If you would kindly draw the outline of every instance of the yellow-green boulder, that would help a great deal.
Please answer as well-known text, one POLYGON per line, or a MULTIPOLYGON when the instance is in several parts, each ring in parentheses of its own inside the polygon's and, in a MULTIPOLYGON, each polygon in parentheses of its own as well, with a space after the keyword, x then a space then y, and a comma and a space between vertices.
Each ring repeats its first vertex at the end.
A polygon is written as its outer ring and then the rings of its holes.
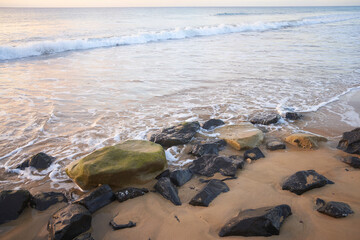
POLYGON ((149 141, 137 140, 129 140, 122 143, 112 146, 102 148, 81 159, 74 161, 65 168, 67 174, 77 185, 83 189, 90 189, 100 184, 108 184, 114 187, 120 187, 148 182, 163 170, 167 165, 165 153, 161 145, 149 141))
POLYGON ((285 141, 295 146, 306 149, 317 149, 319 146, 319 142, 325 142, 328 140, 324 137, 310 134, 300 133, 295 133, 297 134, 293 134, 285 138, 285 141))
POLYGON ((237 150, 249 149, 260 145, 264 138, 263 132, 249 123, 243 123, 236 125, 229 125, 216 129, 215 129, 214 133, 217 133, 219 138, 224 140, 232 147, 237 150))

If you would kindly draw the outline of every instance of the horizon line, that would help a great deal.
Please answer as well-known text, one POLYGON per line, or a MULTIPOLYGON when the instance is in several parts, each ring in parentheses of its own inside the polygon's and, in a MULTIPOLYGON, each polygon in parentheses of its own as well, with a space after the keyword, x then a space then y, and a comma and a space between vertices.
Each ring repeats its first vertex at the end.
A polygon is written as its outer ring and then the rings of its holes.
POLYGON ((360 3, 359 5, 306 5, 288 6, 284 5, 274 6, 267 6, 269 5, 263 6, 226 6, 222 5, 216 6, 0 6, 0 8, 217 8, 246 7, 253 8, 280 7, 278 8, 287 7, 339 7, 360 7, 360 3))

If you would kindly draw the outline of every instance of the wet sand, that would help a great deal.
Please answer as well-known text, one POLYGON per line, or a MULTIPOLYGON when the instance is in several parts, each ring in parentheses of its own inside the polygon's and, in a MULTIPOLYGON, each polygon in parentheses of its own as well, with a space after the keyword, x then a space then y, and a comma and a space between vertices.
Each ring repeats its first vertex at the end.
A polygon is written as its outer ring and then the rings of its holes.
MULTIPOLYGON (((244 169, 238 170, 237 179, 224 182, 231 188, 229 192, 220 194, 208 207, 197 207, 187 204, 190 200, 205 184, 199 182, 200 176, 196 176, 183 186, 179 188, 179 195, 182 202, 182 206, 176 206, 157 193, 151 192, 143 196, 122 203, 114 202, 93 214, 92 227, 90 231, 95 240, 106 239, 110 240, 121 239, 181 240, 186 239, 222 239, 217 235, 221 227, 230 219, 234 217, 242 210, 282 204, 287 204, 291 207, 293 215, 287 218, 282 227, 279 236, 273 236, 265 239, 326 239, 330 240, 345 239, 359 239, 360 230, 360 171, 340 161, 338 157, 347 154, 335 148, 340 137, 332 137, 329 142, 322 144, 318 150, 304 150, 287 144, 287 149, 283 150, 271 151, 261 148, 266 157, 245 165, 244 169), (290 192, 281 189, 281 183, 289 176, 298 171, 313 169, 336 183, 311 190, 299 196, 290 192), (315 210, 315 200, 318 196, 326 201, 341 201, 349 204, 355 213, 345 218, 337 219, 321 214, 315 210), (136 222, 137 226, 133 228, 113 231, 108 222, 114 218, 118 224, 124 224, 130 221, 136 222)), ((47 222, 52 213, 65 204, 58 204, 43 212, 28 208, 23 213, 18 219, 0 226, 0 239, 48 239, 48 233, 46 229, 47 222)), ((340 101, 347 101, 356 111, 360 112, 360 95, 358 90, 345 97, 340 101)), ((51 190, 47 181, 40 187, 30 189, 31 192, 51 190)), ((242 155, 243 152, 236 152, 227 147, 221 154, 228 155, 236 153, 242 155)), ((289 133, 277 131, 266 135, 281 137, 289 133)), ((262 239, 262 237, 227 237, 224 239, 262 239)), ((151 189, 155 181, 142 186, 151 189)), ((224 179, 223 175, 217 174, 213 178, 224 179)), ((326 132, 326 129, 319 128, 318 132, 326 132)), ((340 131, 348 131, 352 129, 347 128, 340 131)))

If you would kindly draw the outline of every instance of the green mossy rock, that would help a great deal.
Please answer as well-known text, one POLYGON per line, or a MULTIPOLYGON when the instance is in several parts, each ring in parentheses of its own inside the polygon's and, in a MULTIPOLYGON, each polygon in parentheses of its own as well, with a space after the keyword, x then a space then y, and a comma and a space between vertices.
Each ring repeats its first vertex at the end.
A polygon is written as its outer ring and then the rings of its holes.
POLYGON ((152 179, 167 167, 167 163, 164 150, 161 145, 149 141, 137 140, 129 140, 119 144, 102 148, 79 160, 73 162, 66 167, 66 173, 77 185, 83 189, 90 189, 99 185, 100 184, 108 184, 114 187, 122 187, 134 184, 139 184, 147 182, 152 179))

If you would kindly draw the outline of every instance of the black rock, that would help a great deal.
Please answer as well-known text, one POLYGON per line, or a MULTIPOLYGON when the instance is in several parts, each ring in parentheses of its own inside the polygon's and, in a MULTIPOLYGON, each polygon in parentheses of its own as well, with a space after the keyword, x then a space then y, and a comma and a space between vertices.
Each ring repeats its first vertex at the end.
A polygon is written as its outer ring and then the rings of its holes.
POLYGON ((183 185, 187 182, 192 178, 193 174, 189 169, 184 169, 186 170, 176 170, 170 173, 170 179, 172 183, 179 187, 183 185))
POLYGON ((250 121, 253 124, 258 124, 267 125, 277 123, 281 117, 279 114, 271 113, 266 113, 264 114, 258 114, 251 118, 250 121))
POLYGON ((0 224, 1 224, 17 219, 26 207, 27 206, 30 199, 30 193, 26 190, 5 190, 0 192, 0 224))
POLYGON ((189 123, 185 123, 175 126, 169 128, 163 129, 161 133, 151 135, 150 141, 157 143, 163 146, 164 147, 169 147, 177 145, 185 144, 191 141, 191 140, 199 129, 201 125, 197 122, 191 122, 189 123))
POLYGON ((247 150, 246 152, 245 150, 244 156, 245 161, 247 159, 256 160, 261 158, 265 158, 265 156, 262 152, 258 147, 255 147, 255 148, 247 150))
POLYGON ((245 162, 243 156, 237 155, 233 155, 228 157, 233 160, 235 163, 236 164, 237 164, 239 169, 243 169, 245 165, 245 162))
POLYGON ((338 145, 337 148, 344 151, 348 153, 355 154, 360 154, 360 128, 357 128, 349 132, 344 132, 341 140, 340 140, 338 145))
POLYGON ((128 222, 130 223, 124 224, 118 224, 114 222, 116 221, 112 220, 108 223, 112 226, 113 230, 117 230, 127 228, 131 228, 136 226, 136 223, 135 223, 131 221, 128 222))
POLYGON ((84 233, 86 234, 81 234, 81 235, 73 239, 74 240, 94 240, 94 239, 91 235, 91 233, 84 233))
POLYGON ((239 161, 234 160, 228 157, 223 156, 209 155, 205 155, 193 161, 189 167, 189 170, 194 173, 202 175, 209 177, 213 176, 216 172, 220 172, 222 175, 227 176, 235 176, 237 171, 239 167, 242 163, 239 161))
POLYGON ((115 196, 118 201, 121 202, 141 196, 142 196, 150 191, 147 190, 149 189, 143 188, 140 189, 138 188, 129 187, 129 188, 122 189, 116 192, 115 191, 115 196))
POLYGON ((327 203, 326 204, 324 200, 318 198, 316 201, 316 204, 318 208, 317 211, 324 214, 328 215, 335 218, 342 218, 354 213, 349 205, 345 203, 341 202, 339 202, 331 201, 327 203))
POLYGON ((312 189, 317 188, 319 188, 327 184, 333 184, 333 182, 327 179, 327 178, 313 170, 308 170, 306 171, 299 171, 294 174, 288 178, 286 180, 283 184, 282 187, 283 190, 288 190, 298 195, 300 195, 305 192, 312 189))
POLYGON ((222 120, 218 119, 211 119, 207 121, 203 124, 202 128, 207 130, 211 130, 217 127, 225 124, 222 120))
POLYGON ((282 142, 278 140, 271 140, 266 143, 266 147, 267 149, 272 151, 282 149, 286 149, 286 147, 285 143, 282 142))
POLYGON ((198 143, 194 145, 189 153, 191 154, 199 157, 208 154, 213 154, 218 155, 219 151, 221 151, 226 145, 226 141, 224 140, 215 140, 217 141, 213 141, 204 143, 198 143))
POLYGON ((167 169, 166 170, 162 172, 154 178, 158 180, 161 178, 164 177, 170 177, 170 171, 171 170, 167 169))
POLYGON ((302 114, 295 112, 287 112, 285 116, 286 119, 293 120, 297 120, 303 117, 302 114))
POLYGON ((346 156, 348 157, 344 157, 340 160, 343 161, 345 163, 346 163, 355 168, 360 168, 360 158, 352 156, 346 156))
POLYGON ((113 192, 109 185, 105 184, 104 184, 91 191, 87 193, 73 203, 75 203, 80 204, 84 206, 92 213, 93 213, 99 209, 110 203, 115 200, 115 197, 113 192))
POLYGON ((39 193, 31 196, 30 201, 30 206, 35 209, 42 211, 57 203, 62 202, 67 202, 67 198, 66 197, 63 193, 57 192, 42 192, 44 193, 39 193))
POLYGON ((178 191, 176 187, 172 184, 169 178, 163 177, 164 178, 160 178, 154 187, 157 192, 161 194, 164 198, 169 200, 175 205, 181 205, 181 203, 180 199, 178 195, 178 191))
POLYGON ((223 237, 226 236, 266 236, 279 235, 281 226, 287 217, 292 214, 290 206, 286 205, 280 205, 273 207, 266 207, 255 209, 250 209, 240 212, 237 217, 234 218, 227 222, 222 228, 219 233, 219 236, 223 237))
POLYGON ((190 204, 194 206, 203 206, 207 207, 220 193, 224 192, 228 192, 229 190, 228 186, 222 181, 217 179, 211 179, 206 185, 200 192, 193 197, 189 203, 190 204))
POLYGON ((17 168, 23 170, 27 167, 33 167, 39 170, 42 170, 48 168, 51 164, 55 158, 46 154, 46 153, 41 152, 37 154, 26 160, 17 166, 17 168))
POLYGON ((90 229, 92 217, 90 212, 83 206, 79 204, 71 204, 54 213, 49 220, 47 228, 49 232, 49 239, 54 240, 67 240, 72 239, 85 232, 90 229))

